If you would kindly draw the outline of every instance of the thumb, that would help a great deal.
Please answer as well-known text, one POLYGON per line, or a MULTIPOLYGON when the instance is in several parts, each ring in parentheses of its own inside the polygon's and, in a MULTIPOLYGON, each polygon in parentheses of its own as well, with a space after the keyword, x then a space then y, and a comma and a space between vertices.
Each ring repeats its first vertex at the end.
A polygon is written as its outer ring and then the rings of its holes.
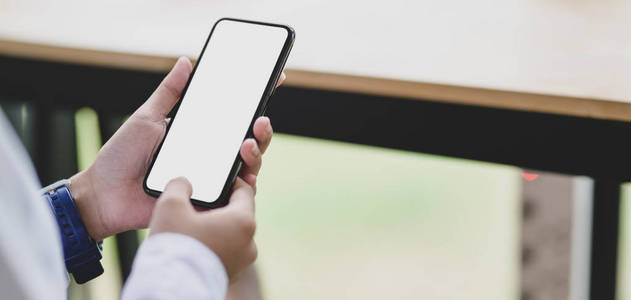
POLYGON ((150 235, 162 232, 182 232, 182 220, 188 220, 193 211, 192 205, 189 200, 192 193, 191 184, 183 176, 170 181, 166 186, 160 197, 158 199, 153 211, 150 226, 150 235))
POLYGON ((175 210, 193 211, 192 203, 191 205, 190 200, 192 193, 192 187, 190 183, 186 178, 182 177, 178 177, 168 182, 158 200, 157 204, 161 209, 165 209, 171 212, 175 210))
POLYGON ((173 108, 179 99, 192 71, 192 64, 188 58, 184 57, 180 57, 172 69, 163 80, 146 102, 141 107, 139 110, 142 114, 149 116, 156 121, 162 121, 173 108))

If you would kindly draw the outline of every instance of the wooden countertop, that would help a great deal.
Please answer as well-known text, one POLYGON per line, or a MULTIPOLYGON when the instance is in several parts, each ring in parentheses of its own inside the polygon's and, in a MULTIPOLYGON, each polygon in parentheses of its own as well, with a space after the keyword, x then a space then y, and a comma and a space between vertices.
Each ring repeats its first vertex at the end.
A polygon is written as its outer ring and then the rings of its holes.
POLYGON ((253 1, 237 0, 220 2, 199 0, 171 1, 130 1, 115 0, 97 4, 74 0, 61 2, 0 0, 0 55, 4 55, 100 66, 156 71, 167 71, 178 56, 196 57, 214 21, 225 16, 264 20, 289 24, 297 30, 297 40, 287 67, 287 85, 457 103, 614 120, 631 121, 631 41, 627 30, 631 27, 631 1, 514 0, 378 1, 269 0, 253 1))

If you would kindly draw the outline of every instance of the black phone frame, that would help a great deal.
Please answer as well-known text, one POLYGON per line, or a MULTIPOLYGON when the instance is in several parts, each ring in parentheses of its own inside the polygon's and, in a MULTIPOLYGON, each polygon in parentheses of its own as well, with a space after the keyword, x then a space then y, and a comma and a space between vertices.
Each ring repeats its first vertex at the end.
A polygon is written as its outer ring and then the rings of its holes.
MULTIPOLYGON (((153 157, 143 181, 143 188, 146 193, 155 197, 159 197, 162 192, 152 189, 147 186, 147 180, 170 129, 175 120, 181 101, 183 101, 190 83, 192 80, 199 64, 211 39, 213 33, 216 27, 220 22, 225 21, 243 22, 258 25, 278 27, 285 29, 288 33, 284 45, 275 65, 274 69, 265 89, 243 140, 253 137, 253 125, 257 118, 264 115, 268 106, 271 97, 276 87, 277 82, 283 70, 295 39, 295 31, 290 27, 286 25, 232 18, 221 18, 214 24, 194 67, 178 102, 173 110, 173 117, 167 126, 165 135, 153 157)), ((192 204, 201 207, 210 209, 224 206, 228 204, 232 188, 241 169, 243 161, 238 151, 234 162, 228 175, 220 196, 212 202, 208 202, 191 198, 192 204)))

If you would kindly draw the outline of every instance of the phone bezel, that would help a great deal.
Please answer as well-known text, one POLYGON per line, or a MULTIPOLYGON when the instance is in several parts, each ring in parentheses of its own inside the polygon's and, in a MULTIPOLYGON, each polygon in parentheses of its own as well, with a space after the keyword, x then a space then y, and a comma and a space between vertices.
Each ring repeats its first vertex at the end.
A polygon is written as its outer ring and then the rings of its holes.
MULTIPOLYGON (((232 18, 221 18, 214 24, 197 60, 198 63, 201 60, 210 41, 213 33, 216 27, 220 22, 225 21, 243 22, 258 25, 284 28, 287 32, 287 37, 270 78, 262 95, 254 115, 243 140, 253 137, 252 127, 256 119, 264 114, 269 103, 269 100, 274 91, 277 82, 282 72, 295 38, 295 33, 293 29, 286 25, 232 18)), ((194 205, 206 208, 215 208, 224 206, 228 204, 232 188, 241 168, 243 162, 238 150, 235 160, 227 177, 219 197, 212 202, 208 202, 196 199, 190 199, 194 205)), ((143 181, 143 188, 147 194, 155 197, 159 197, 162 191, 152 189, 147 186, 147 180, 172 124, 174 123, 180 104, 184 99, 189 85, 194 76, 199 64, 195 64, 193 69, 180 98, 172 111, 173 117, 167 126, 165 135, 155 153, 143 181)))

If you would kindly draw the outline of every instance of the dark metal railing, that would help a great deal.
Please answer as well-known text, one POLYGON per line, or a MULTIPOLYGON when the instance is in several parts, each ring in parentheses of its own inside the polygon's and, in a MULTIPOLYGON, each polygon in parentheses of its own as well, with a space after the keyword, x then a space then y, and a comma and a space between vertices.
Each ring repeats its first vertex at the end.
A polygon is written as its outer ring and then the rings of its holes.
MULTIPOLYGON (((631 123, 433 102, 424 99, 410 100, 282 86, 275 95, 268 113, 277 132, 391 148, 506 164, 528 168, 577 175, 586 175, 595 179, 591 272, 591 299, 613 300, 615 296, 617 261, 619 191, 620 183, 631 179, 631 144, 624 138, 631 135, 631 123)), ((132 113, 150 94, 165 74, 157 73, 66 64, 7 57, 0 57, 0 96, 4 99, 21 99, 32 113, 33 125, 24 126, 22 136, 29 149, 43 184, 72 174, 77 168, 71 159, 76 155, 68 144, 73 139, 71 113, 80 107, 89 106, 98 112, 103 139, 107 139, 119 125, 122 116, 132 113), (64 140, 56 149, 49 148, 50 142, 64 140)), ((125 233, 117 236, 123 276, 128 274, 137 244, 135 233, 125 233)), ((12 109, 8 101, 7 112, 12 109)))

